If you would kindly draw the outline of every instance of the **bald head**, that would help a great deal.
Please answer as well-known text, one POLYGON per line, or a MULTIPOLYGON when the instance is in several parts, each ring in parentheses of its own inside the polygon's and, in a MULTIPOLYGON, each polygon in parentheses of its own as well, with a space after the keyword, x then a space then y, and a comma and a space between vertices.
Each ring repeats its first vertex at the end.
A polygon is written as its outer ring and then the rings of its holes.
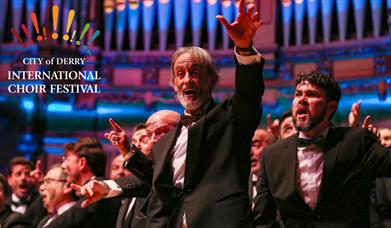
POLYGON ((180 114, 174 111, 168 110, 162 110, 152 114, 148 119, 146 123, 147 127, 147 132, 150 138, 150 144, 149 151, 158 140, 168 132, 177 126, 180 120, 180 114))
POLYGON ((168 110, 162 110, 152 114, 147 120, 146 125, 147 123, 147 127, 150 125, 154 125, 158 124, 163 123, 174 126, 178 126, 177 125, 180 119, 180 114, 174 111, 168 110))

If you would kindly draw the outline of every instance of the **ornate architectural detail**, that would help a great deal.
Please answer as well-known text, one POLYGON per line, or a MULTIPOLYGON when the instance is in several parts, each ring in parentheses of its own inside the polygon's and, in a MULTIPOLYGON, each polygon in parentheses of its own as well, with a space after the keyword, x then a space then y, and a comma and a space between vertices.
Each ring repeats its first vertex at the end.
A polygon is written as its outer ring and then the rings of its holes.
POLYGON ((279 67, 278 72, 278 78, 282 80, 292 80, 294 78, 293 75, 293 65, 290 61, 286 60, 284 61, 282 61, 279 67))

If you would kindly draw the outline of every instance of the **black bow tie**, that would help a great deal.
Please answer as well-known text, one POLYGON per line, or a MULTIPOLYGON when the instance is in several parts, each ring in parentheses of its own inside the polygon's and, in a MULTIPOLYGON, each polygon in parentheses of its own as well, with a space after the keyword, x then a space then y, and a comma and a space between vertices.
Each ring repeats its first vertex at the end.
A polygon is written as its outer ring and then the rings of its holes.
POLYGON ((306 147, 310 145, 315 145, 320 148, 324 148, 325 147, 326 141, 322 134, 312 139, 308 139, 300 138, 297 139, 298 145, 298 147, 306 147))
POLYGON ((201 117, 202 119, 203 114, 201 113, 196 113, 196 114, 189 116, 191 115, 181 115, 181 119, 180 121, 182 125, 186 127, 190 126, 193 122, 197 122, 201 117))
POLYGON ((11 201, 11 205, 16 206, 14 207, 18 207, 23 206, 28 204, 28 202, 26 201, 11 201))

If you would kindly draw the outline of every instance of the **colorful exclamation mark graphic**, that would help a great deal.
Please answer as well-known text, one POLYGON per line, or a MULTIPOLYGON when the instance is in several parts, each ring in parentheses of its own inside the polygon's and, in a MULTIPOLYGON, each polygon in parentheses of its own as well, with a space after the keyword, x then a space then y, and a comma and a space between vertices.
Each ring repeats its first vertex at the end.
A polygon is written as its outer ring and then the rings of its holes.
POLYGON ((37 18, 37 17, 35 12, 32 12, 31 15, 32 22, 36 31, 38 35, 37 38, 36 36, 37 41, 41 41, 42 40, 42 36, 38 34, 40 34, 38 23, 37 18))
POLYGON ((91 38, 88 40, 87 45, 84 46, 87 47, 97 38, 98 35, 99 37, 100 31, 98 30, 96 31, 95 31, 91 38))
POLYGON ((52 39, 58 39, 58 35, 57 31, 58 25, 58 6, 56 5, 55 4, 52 8, 53 24, 53 28, 52 39))
POLYGON ((26 46, 25 42, 24 44, 23 41, 19 35, 16 31, 15 28, 11 28, 11 33, 15 36, 22 46, 22 48, 25 48, 26 46))
POLYGON ((27 28, 25 24, 22 24, 21 27, 26 36, 27 40, 28 43, 32 44, 35 42, 32 41, 27 28))
POLYGON ((47 27, 43 27, 43 31, 44 39, 46 40, 47 39, 46 28, 47 27))
POLYGON ((69 35, 68 35, 71 25, 72 24, 75 13, 76 12, 72 9, 73 10, 70 10, 68 14, 67 24, 66 33, 68 34, 63 35, 63 40, 68 41, 69 39, 69 35))
POLYGON ((70 42, 73 42, 73 39, 76 33, 76 30, 74 30, 72 34, 72 36, 70 40, 70 42))
POLYGON ((76 45, 80 45, 81 44, 81 40, 82 40, 84 36, 87 32, 90 27, 90 23, 86 23, 83 29, 80 37, 79 40, 76 41, 76 45))

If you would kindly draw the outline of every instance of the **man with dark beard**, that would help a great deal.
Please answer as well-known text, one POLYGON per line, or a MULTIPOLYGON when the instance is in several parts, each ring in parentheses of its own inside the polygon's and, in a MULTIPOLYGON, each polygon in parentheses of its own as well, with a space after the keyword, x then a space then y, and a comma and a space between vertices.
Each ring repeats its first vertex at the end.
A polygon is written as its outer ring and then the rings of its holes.
POLYGON ((378 142, 376 137, 365 128, 357 127, 331 127, 330 121, 337 108, 342 93, 338 83, 329 75, 314 71, 307 73, 302 73, 296 79, 296 86, 292 106, 293 122, 299 132, 268 147, 263 153, 260 177, 261 181, 258 191, 259 203, 256 209, 257 213, 255 217, 257 224, 272 228, 275 224, 275 213, 277 208, 286 227, 369 227, 368 213, 369 195, 372 181, 378 176, 391 176, 391 148, 385 148, 378 142))

